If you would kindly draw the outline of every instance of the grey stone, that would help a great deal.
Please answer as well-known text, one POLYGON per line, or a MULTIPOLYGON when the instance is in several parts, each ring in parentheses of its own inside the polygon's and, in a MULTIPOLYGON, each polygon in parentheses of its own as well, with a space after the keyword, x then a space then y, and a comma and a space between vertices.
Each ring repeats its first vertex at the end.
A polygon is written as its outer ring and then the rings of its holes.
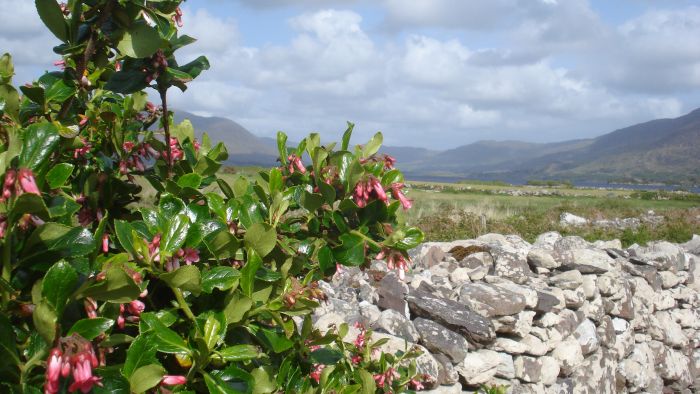
POLYGON ((378 306, 383 309, 393 309, 408 318, 410 316, 406 298, 409 288, 395 273, 391 272, 384 276, 378 284, 378 306))
POLYGON ((535 276, 529 267, 525 258, 499 248, 492 248, 491 252, 495 259, 494 266, 494 274, 501 277, 506 278, 516 283, 522 284, 527 282, 529 278, 535 276))
POLYGON ((488 316, 500 316, 517 314, 525 309, 525 299, 520 295, 500 287, 482 283, 469 283, 462 286, 460 292, 460 299, 463 303, 466 300, 475 300, 492 308, 493 312, 488 316))
POLYGON ((579 271, 575 270, 571 270, 553 276, 549 278, 550 285, 566 290, 575 290, 582 286, 583 282, 583 276, 579 271))
POLYGON ((597 350, 600 345, 597 334, 597 329, 595 325, 591 320, 585 319, 576 329, 574 332, 574 335, 580 344, 583 355, 585 356, 597 350))
POLYGON ((603 348, 601 348, 584 360, 571 376, 572 385, 574 389, 574 393, 614 394, 620 392, 617 387, 616 374, 618 367, 617 362, 613 353, 603 348))
POLYGON ((413 323, 400 313, 392 309, 388 309, 381 312, 381 314, 375 325, 376 328, 383 330, 389 334, 402 338, 414 343, 420 339, 420 336, 413 323))
POLYGON ((578 236, 567 236, 558 240, 554 245, 554 250, 561 251, 575 249, 581 249, 590 248, 591 244, 582 238, 578 236))
POLYGON ((464 360, 454 367, 460 376, 461 380, 468 385, 478 385, 483 384, 494 378, 498 370, 502 360, 500 355, 496 352, 491 350, 482 349, 475 352, 469 353, 464 360))
POLYGON ((553 249, 555 244, 563 237, 558 232, 552 231, 554 232, 550 232, 544 233, 539 235, 533 245, 533 248, 546 249, 553 249))
POLYGON ((672 272, 668 271, 661 271, 657 274, 659 274, 661 282, 662 289, 668 289, 676 286, 681 283, 681 278, 677 275, 672 272))
POLYGON ((486 343, 495 339, 495 330, 491 321, 458 302, 442 298, 421 290, 414 290, 408 295, 407 299, 412 312, 417 316, 433 320, 461 334, 466 338, 473 343, 486 343))
POLYGON ((456 333, 445 327, 433 321, 421 318, 416 318, 413 323, 421 338, 421 343, 432 352, 437 353, 442 353, 449 357, 455 363, 462 361, 468 352, 468 343, 460 334, 456 333))
POLYGON ((561 369, 560 373, 564 376, 570 375, 584 360, 584 358, 581 346, 576 338, 572 336, 565 338, 553 351, 551 355, 558 361, 561 369))
POLYGON ((683 269, 685 262, 685 258, 684 251, 678 246, 665 241, 650 242, 646 247, 629 248, 630 254, 633 262, 637 263, 650 265, 660 270, 668 270, 677 271, 683 269))
POLYGON ((562 262, 562 267, 572 270, 577 270, 584 274, 601 274, 612 270, 614 261, 607 253, 601 250, 589 248, 583 249, 570 249, 562 251, 555 256, 558 260, 562 262))
POLYGON ((459 376, 457 372, 454 368, 452 361, 445 355, 441 353, 433 354, 435 359, 438 363, 439 370, 438 375, 438 383, 441 385, 452 385, 459 382, 459 376))
POLYGON ((554 294, 550 291, 543 290, 541 291, 537 291, 538 297, 538 302, 534 310, 541 313, 544 313, 557 310, 561 310, 566 304, 561 300, 554 294))
POLYGON ((528 263, 532 265, 533 267, 550 269, 555 269, 561 266, 561 262, 555 260, 552 254, 551 250, 541 249, 533 249, 528 252, 527 259, 528 263))
POLYGON ((496 371, 495 376, 500 378, 507 379, 512 379, 516 377, 515 372, 513 357, 506 353, 498 353, 500 360, 499 364, 496 371))

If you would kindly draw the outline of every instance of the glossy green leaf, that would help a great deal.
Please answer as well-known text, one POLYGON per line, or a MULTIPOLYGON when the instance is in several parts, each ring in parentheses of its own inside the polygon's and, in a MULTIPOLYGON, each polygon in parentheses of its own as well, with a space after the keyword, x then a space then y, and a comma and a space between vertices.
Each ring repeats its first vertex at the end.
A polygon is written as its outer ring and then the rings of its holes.
POLYGON ((177 182, 177 185, 183 188, 187 187, 195 189, 199 188, 202 182, 202 176, 198 174, 194 173, 190 173, 180 177, 177 182))
POLYGON ((0 84, 10 84, 15 71, 14 66, 12 59, 12 57, 9 53, 5 53, 0 56, 0 84))
POLYGON ((55 166, 46 174, 45 178, 48 184, 51 189, 56 189, 64 185, 71 175, 74 169, 74 165, 69 163, 60 163, 55 166))
POLYGON ((99 301, 105 301, 115 303, 126 303, 138 298, 141 290, 131 277, 121 267, 113 266, 107 270, 104 280, 93 282, 89 282, 82 286, 77 292, 77 296, 82 297, 90 297, 99 301))
POLYGON ((273 378, 274 373, 270 367, 261 366, 253 370, 251 373, 255 382, 253 390, 253 394, 266 394, 273 393, 277 388, 273 378))
POLYGON ((41 300, 36 306, 32 314, 34 326, 37 331, 47 343, 52 343, 56 334, 56 327, 58 319, 54 309, 46 300, 41 300))
POLYGON ((77 89, 73 86, 68 84, 63 80, 59 80, 49 87, 45 92, 45 100, 47 103, 54 102, 61 103, 71 97, 75 94, 77 89))
POLYGON ((368 157, 374 154, 378 151, 381 146, 383 141, 383 137, 382 133, 378 132, 372 138, 363 148, 362 153, 363 157, 368 157))
POLYGON ((157 344, 153 339, 153 335, 149 334, 145 335, 141 334, 132 342, 127 351, 126 358, 122 371, 123 375, 127 378, 130 378, 134 372, 136 370, 143 366, 158 362, 157 361, 156 352, 157 344))
POLYGON ((190 265, 185 265, 174 271, 160 275, 160 279, 172 287, 180 289, 184 291, 188 291, 198 296, 202 288, 202 280, 200 272, 196 266, 190 265))
POLYGON ((207 373, 203 373, 205 383, 209 394, 243 394, 244 392, 236 390, 228 385, 228 384, 219 378, 211 375, 207 373))
POLYGON ((333 249, 333 254, 336 260, 343 265, 350 266, 358 266, 364 263, 365 259, 365 247, 363 239, 359 236, 354 234, 346 234, 339 236, 342 243, 340 246, 333 249))
POLYGON ((229 232, 227 228, 225 228, 211 234, 205 238, 204 243, 213 255, 218 259, 227 259, 235 256, 236 251, 239 250, 240 242, 234 235, 229 232))
POLYGON ((188 354, 192 352, 182 337, 175 331, 164 325, 154 313, 142 313, 140 319, 141 329, 144 333, 144 327, 148 327, 145 329, 152 332, 152 340, 156 343, 158 352, 169 353, 173 353, 188 354))
POLYGON ((167 219, 167 218, 171 218, 179 214, 184 212, 186 208, 186 204, 180 199, 171 194, 166 194, 162 195, 159 201, 158 207, 160 215, 167 219))
POLYGON ((146 81, 146 76, 147 74, 140 71, 132 70, 125 70, 120 72, 112 73, 104 87, 106 89, 116 93, 129 94, 138 92, 150 85, 146 81))
POLYGON ((24 193, 17 198, 8 216, 9 222, 15 222, 20 219, 23 215, 28 214, 34 215, 44 220, 48 220, 50 216, 49 211, 42 197, 36 194, 24 193))
POLYGON ((152 56, 159 48, 161 44, 161 39, 157 30, 144 23, 135 23, 130 29, 125 32, 117 47, 122 54, 134 58, 144 58, 152 56))
POLYGON ((120 244, 134 259, 137 255, 133 244, 132 235, 133 227, 127 221, 119 220, 115 220, 114 225, 115 231, 120 244))
POLYGON ((280 160, 283 165, 287 165, 287 146, 286 148, 287 138, 288 138, 286 134, 280 131, 278 131, 277 136, 277 144, 279 155, 280 160))
POLYGON ((212 293, 214 288, 224 291, 228 290, 236 286, 241 275, 239 271, 231 267, 223 266, 215 267, 209 270, 205 270, 202 274, 202 281, 201 283, 202 291, 209 294, 212 293))
POLYGON ((77 284, 78 277, 74 268, 66 260, 61 260, 53 265, 47 272, 42 283, 42 297, 52 305, 58 316, 62 315, 63 310, 70 296, 74 291, 77 284))
POLYGON ((416 247, 423 242, 424 238, 424 234, 419 228, 412 227, 403 231, 405 237, 403 238, 395 244, 395 247, 401 249, 406 250, 411 249, 416 247))
POLYGON ((76 322, 67 333, 68 336, 74 333, 76 333, 88 340, 92 340, 111 329, 115 322, 113 320, 102 317, 95 318, 82 319, 76 322))
POLYGON ((324 196, 320 194, 314 193, 310 193, 304 190, 301 199, 301 205, 310 212, 314 212, 322 206, 325 200, 324 196))
POLYGON ((294 345, 294 341, 286 337, 283 332, 271 329, 252 325, 247 328, 254 333, 267 347, 275 353, 280 353, 289 349, 294 345))
POLYGON ((35 230, 30 237, 24 249, 26 254, 21 260, 23 264, 34 262, 47 262, 46 257, 48 256, 55 257, 57 254, 59 257, 74 258, 87 255, 94 251, 96 246, 93 236, 89 229, 80 227, 71 227, 53 222, 48 222, 35 230))
POLYGON ((260 256, 253 250, 249 250, 248 255, 247 261, 241 270, 240 285, 244 295, 250 297, 252 296, 255 284, 255 276, 257 271, 262 264, 262 260, 260 256))
POLYGON ((282 191, 283 185, 283 180, 281 171, 277 168, 272 168, 269 173, 269 186, 270 194, 273 195, 277 192, 282 191))
POLYGON ((310 353, 310 357, 312 361, 319 364, 328 365, 332 365, 336 363, 343 358, 343 352, 326 347, 325 348, 321 348, 310 353))
POLYGON ((356 371, 357 376, 362 388, 362 394, 374 394, 377 390, 375 381, 372 374, 368 371, 364 369, 358 368, 356 371))
POLYGON ((243 177, 238 177, 234 182, 233 187, 233 191, 236 198, 240 198, 248 193, 249 183, 247 179, 243 177))
POLYGON ((20 117, 20 100, 19 95, 16 89, 9 85, 0 84, 0 114, 4 114, 16 121, 19 121, 20 117))
POLYGON ((210 65, 208 59, 204 56, 200 56, 192 61, 188 63, 178 67, 179 70, 186 73, 192 78, 196 78, 200 75, 202 71, 210 69, 210 65))
POLYGON ((252 299, 244 296, 241 296, 240 292, 236 292, 227 296, 226 305, 224 309, 224 313, 226 317, 227 322, 230 324, 236 323, 241 321, 245 315, 251 308, 253 304, 252 299))
POLYGON ((169 254, 173 254, 182 247, 184 243, 190 228, 190 219, 184 214, 178 214, 171 218, 168 224, 167 230, 164 233, 161 240, 161 252, 165 252, 169 254))
POLYGON ((143 393, 158 385, 167 371, 159 364, 149 364, 141 367, 134 372, 129 380, 131 391, 135 393, 143 393))
POLYGON ((273 250, 276 245, 277 239, 277 234, 275 229, 266 224, 259 223, 255 223, 247 229, 244 239, 247 246, 253 248, 261 257, 265 257, 273 250))
POLYGON ((319 267, 324 276, 329 276, 334 274, 336 270, 336 260, 331 249, 325 246, 320 249, 318 253, 319 267))
POLYGON ((60 139, 57 129, 52 123, 34 123, 27 127, 23 135, 23 144, 19 159, 19 168, 27 168, 36 171, 41 168, 55 150, 60 139))
POLYGON ((341 148, 342 151, 347 151, 349 147, 351 136, 355 125, 351 122, 347 122, 347 126, 348 126, 342 137, 342 141, 341 148))
POLYGON ((224 315, 221 311, 217 313, 212 313, 208 315, 201 329, 202 338, 210 351, 214 349, 220 342, 223 342, 227 329, 227 323, 224 315))
POLYGON ((10 320, 6 317, 4 313, 0 313, 0 332, 3 332, 0 336, 0 358, 5 361, 0 366, 0 373, 4 372, 10 374, 15 378, 19 376, 19 372, 18 368, 20 361, 17 348, 17 344, 15 342, 15 333, 12 327, 10 320))
POLYGON ((227 362, 238 362, 247 361, 260 358, 264 356, 258 347, 251 345, 235 345, 223 349, 218 352, 221 357, 227 362))
POLYGON ((40 18, 50 31, 60 40, 65 42, 69 39, 68 30, 68 26, 62 11, 57 1, 55 0, 35 0, 35 4, 40 18))

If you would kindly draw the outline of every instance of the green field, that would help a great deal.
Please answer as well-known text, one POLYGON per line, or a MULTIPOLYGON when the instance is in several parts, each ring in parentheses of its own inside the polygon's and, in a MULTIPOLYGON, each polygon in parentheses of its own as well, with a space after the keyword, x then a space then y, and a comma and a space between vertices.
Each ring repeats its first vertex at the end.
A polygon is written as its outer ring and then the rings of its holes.
POLYGON ((700 195, 670 192, 656 193, 644 193, 627 190, 612 190, 569 188, 552 188, 537 186, 519 186, 463 183, 457 184, 422 182, 408 182, 411 187, 410 196, 414 201, 414 208, 407 213, 406 221, 425 230, 428 240, 443 241, 473 237, 492 232, 520 235, 531 242, 541 233, 556 230, 565 234, 578 235, 590 240, 619 238, 626 245, 657 239, 664 239, 675 242, 684 242, 690 239, 693 233, 700 233, 700 195), (587 226, 579 228, 564 228, 559 225, 559 218, 562 212, 569 212, 593 220, 638 217, 651 210, 665 218, 664 223, 656 226, 644 225, 635 230, 618 230, 587 226))

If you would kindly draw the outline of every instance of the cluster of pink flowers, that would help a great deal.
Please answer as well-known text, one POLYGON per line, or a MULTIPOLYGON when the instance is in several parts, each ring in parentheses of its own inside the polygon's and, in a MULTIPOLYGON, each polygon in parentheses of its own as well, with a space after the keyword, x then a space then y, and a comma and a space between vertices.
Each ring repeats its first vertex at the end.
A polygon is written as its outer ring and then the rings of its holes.
POLYGON ((120 329, 124 329, 127 321, 131 323, 138 323, 140 319, 140 315, 145 309, 145 305, 142 301, 138 300, 134 300, 124 306, 126 304, 120 304, 120 313, 117 319, 117 325, 120 329), (128 312, 128 315, 125 313, 128 312))
POLYGON ((60 377, 67 378, 72 374, 73 381, 68 390, 72 393, 78 391, 83 393, 87 393, 91 391, 95 385, 101 386, 101 378, 93 375, 93 368, 96 368, 99 364, 91 342, 83 338, 76 334, 73 336, 61 339, 59 345, 50 351, 46 368, 44 390, 45 394, 55 394, 59 392, 60 386, 60 377))
POLYGON ((357 182, 353 194, 353 200, 358 206, 362 208, 366 206, 370 199, 377 199, 386 203, 388 203, 388 198, 384 189, 380 181, 376 178, 371 176, 369 180, 357 182))
POLYGON ((376 383, 377 387, 382 388, 386 386, 390 387, 393 383, 394 379, 401 377, 393 367, 389 367, 384 373, 378 374, 374 374, 373 377, 376 383))
MULTIPOLYGON (((165 72, 168 66, 168 62, 162 50, 158 50, 151 58, 150 71, 147 67, 142 70, 146 74, 145 81, 148 84, 159 77, 161 73, 165 72)), ((144 13, 145 17, 148 15, 144 13)))
MULTIPOLYGON (((171 137, 169 141, 171 158, 170 156, 169 160, 171 165, 175 163, 176 161, 181 160, 184 156, 184 152, 180 148, 179 142, 176 137, 171 137)), ((163 157, 167 157, 167 151, 162 153, 163 157)))
MULTIPOLYGON (((377 178, 370 176, 369 180, 357 182, 353 194, 353 201, 361 208, 365 207, 371 199, 376 199, 388 204, 389 200, 385 190, 381 183, 377 178)), ((400 202, 402 206, 405 210, 411 208, 412 202, 402 192, 404 185, 403 183, 392 183, 390 190, 392 197, 400 202)))
POLYGON ((75 201, 82 206, 77 214, 78 221, 80 225, 86 227, 92 224, 93 222, 102 220, 103 216, 103 212, 101 208, 97 208, 94 212, 89 206, 87 197, 81 194, 75 197, 75 201))
POLYGON ((130 177, 129 172, 135 170, 139 172, 145 171, 145 166, 143 163, 144 160, 148 160, 160 157, 160 154, 156 150, 152 148, 150 144, 145 142, 139 145, 137 150, 135 142, 127 141, 122 144, 122 148, 128 156, 120 161, 119 170, 122 175, 126 175, 130 177))
POLYGON ((290 174, 294 174, 296 170, 297 171, 302 174, 306 173, 306 169, 302 162, 300 157, 294 154, 292 154, 287 157, 288 163, 288 167, 287 167, 290 174))
POLYGON ((326 365, 322 364, 314 364, 312 369, 309 375, 309 377, 317 383, 321 382, 320 381, 321 374, 326 365))
POLYGON ((388 269, 398 269, 399 278, 402 280, 405 278, 405 274, 408 270, 408 261, 404 255, 397 251, 386 248, 378 253, 375 258, 378 260, 386 260, 388 269))
POLYGON ((2 194, 0 197, 0 202, 3 202, 12 197, 13 195, 18 196, 24 193, 28 193, 40 195, 41 193, 36 183, 33 172, 29 169, 24 168, 17 171, 13 169, 8 169, 5 174, 5 178, 3 183, 2 194))
POLYGON ((172 15, 172 20, 176 23, 178 27, 182 28, 184 24, 183 23, 182 19, 183 13, 179 6, 177 7, 173 16, 172 15))

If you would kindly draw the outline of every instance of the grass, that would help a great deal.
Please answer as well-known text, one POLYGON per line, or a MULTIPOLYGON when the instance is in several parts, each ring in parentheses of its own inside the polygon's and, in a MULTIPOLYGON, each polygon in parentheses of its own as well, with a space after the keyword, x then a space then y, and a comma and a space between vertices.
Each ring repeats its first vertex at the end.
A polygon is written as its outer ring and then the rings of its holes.
POLYGON ((613 239, 620 239, 625 247, 635 243, 643 244, 651 240, 667 240, 673 242, 684 242, 690 239, 693 233, 700 233, 700 202, 697 195, 672 193, 659 194, 660 198, 652 198, 647 194, 624 190, 581 189, 572 187, 549 189, 527 186, 510 186, 475 184, 443 184, 419 182, 411 182, 410 198, 414 199, 414 209, 408 211, 406 218, 408 223, 420 227, 426 234, 427 240, 438 241, 472 238, 488 233, 516 234, 531 242, 540 234, 549 231, 558 231, 566 235, 579 235, 590 241, 613 239), (633 230, 606 229, 590 226, 571 228, 559 226, 560 213, 568 212, 591 219, 605 219, 638 217, 651 210, 665 218, 663 225, 643 225, 633 230), (532 195, 542 190, 546 190, 545 195, 532 195), (509 195, 515 192, 528 195, 509 195))

